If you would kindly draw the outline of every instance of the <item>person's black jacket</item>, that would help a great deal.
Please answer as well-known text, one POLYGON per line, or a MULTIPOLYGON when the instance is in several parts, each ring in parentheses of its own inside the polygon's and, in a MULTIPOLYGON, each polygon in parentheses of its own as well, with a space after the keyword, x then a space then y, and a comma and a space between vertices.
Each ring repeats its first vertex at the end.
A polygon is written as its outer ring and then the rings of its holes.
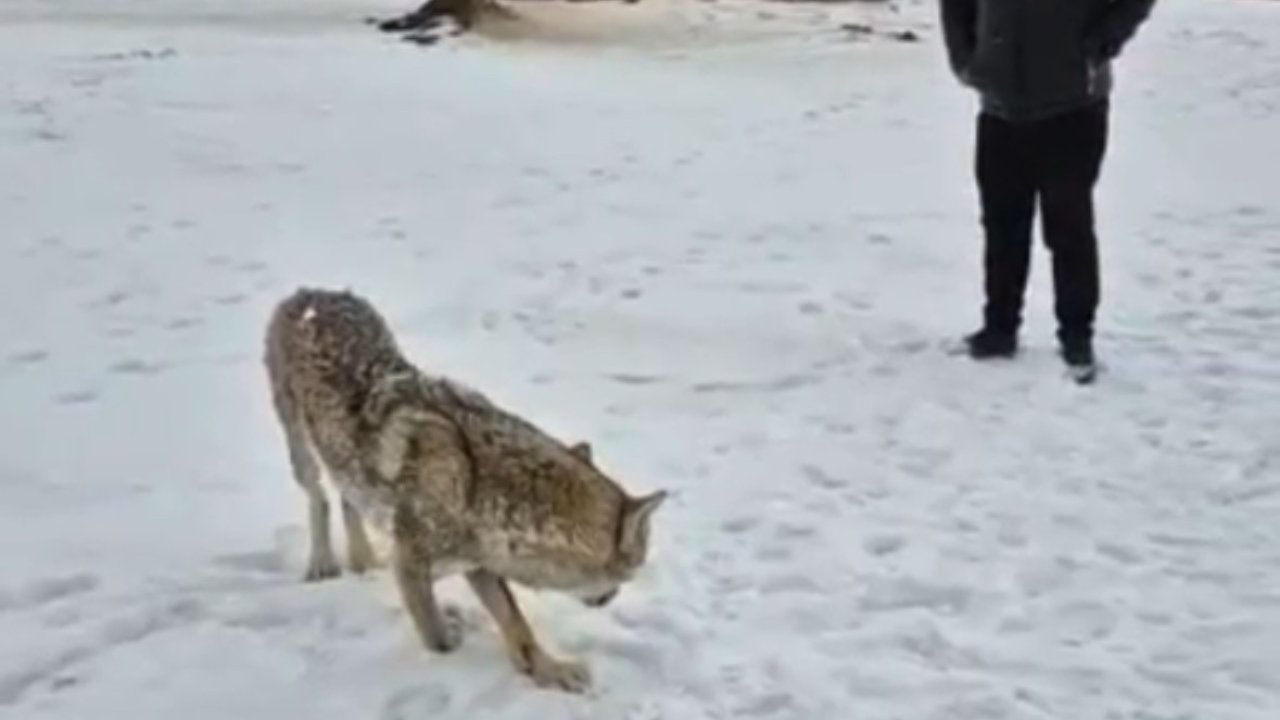
POLYGON ((985 111, 1012 121, 1033 120, 1080 107, 1107 97, 1111 91, 1112 77, 1110 64, 1148 16, 1156 0, 940 0, 943 31, 950 67, 959 79, 979 93, 985 111))

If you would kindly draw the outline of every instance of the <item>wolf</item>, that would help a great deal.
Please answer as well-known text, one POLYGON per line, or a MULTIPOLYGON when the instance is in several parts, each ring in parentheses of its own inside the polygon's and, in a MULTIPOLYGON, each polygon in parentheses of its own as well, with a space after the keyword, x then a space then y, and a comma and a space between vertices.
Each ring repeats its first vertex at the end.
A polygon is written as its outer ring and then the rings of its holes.
POLYGON ((311 583, 340 575, 330 536, 330 503, 320 478, 322 466, 337 492, 347 537, 347 558, 351 571, 361 574, 378 564, 366 531, 366 522, 391 539, 390 564, 402 602, 425 648, 443 654, 458 648, 463 634, 457 610, 437 604, 433 582, 461 573, 499 627, 513 666, 540 687, 582 693, 592 684, 586 663, 556 659, 541 648, 519 607, 508 583, 569 594, 592 608, 607 605, 647 562, 651 519, 669 494, 665 489, 638 496, 630 494, 596 465, 589 442, 561 442, 518 414, 504 409, 476 389, 447 377, 423 371, 406 357, 385 320, 369 301, 351 291, 301 287, 280 301, 271 313, 266 332, 264 358, 274 409, 285 439, 292 474, 308 500, 310 556, 303 580, 311 583))

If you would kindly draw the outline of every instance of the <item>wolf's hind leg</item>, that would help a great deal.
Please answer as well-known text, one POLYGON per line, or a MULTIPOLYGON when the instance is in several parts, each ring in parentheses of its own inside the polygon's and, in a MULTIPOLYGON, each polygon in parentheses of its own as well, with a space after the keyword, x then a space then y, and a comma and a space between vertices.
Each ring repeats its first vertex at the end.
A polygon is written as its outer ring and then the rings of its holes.
POLYGON ((285 434, 292 472, 295 480, 307 496, 309 521, 310 553, 304 581, 313 582, 338 576, 341 572, 333 551, 330 529, 329 503, 321 483, 320 469, 300 414, 293 400, 285 388, 273 386, 273 402, 285 434))

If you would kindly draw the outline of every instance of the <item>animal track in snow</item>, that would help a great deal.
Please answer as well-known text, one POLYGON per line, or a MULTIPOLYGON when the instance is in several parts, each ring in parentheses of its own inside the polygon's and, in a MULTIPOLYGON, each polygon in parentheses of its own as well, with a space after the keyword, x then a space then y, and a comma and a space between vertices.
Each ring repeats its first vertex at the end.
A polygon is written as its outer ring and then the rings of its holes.
POLYGON ((798 303, 797 309, 800 314, 808 316, 815 316, 824 314, 826 310, 825 306, 819 302, 810 300, 798 303))
POLYGON ((99 586, 100 582, 95 576, 81 573, 37 581, 17 590, 0 591, 0 611, 10 611, 37 607, 63 599, 91 592, 99 586))
POLYGON ((793 552, 791 548, 784 544, 763 544, 756 548, 753 554, 756 559, 763 562, 776 563, 786 562, 793 557, 793 552))
POLYGON ((753 717, 770 717, 788 711, 794 712, 794 698, 790 693, 778 691, 760 694, 750 697, 743 703, 735 707, 733 712, 734 716, 753 717))
POLYGON ((854 435, 858 434, 858 428, 850 422, 840 419, 821 416, 815 416, 806 419, 806 422, 817 427, 824 432, 835 435, 854 435))
POLYGON ((737 381, 709 381, 694 383, 691 388, 693 392, 701 394, 714 394, 718 393, 735 394, 769 393, 790 391, 817 384, 824 380, 815 374, 805 373, 803 374, 792 374, 759 380, 737 381))
POLYGON ((637 631, 675 639, 683 643, 693 642, 696 638, 696 633, 681 625, 676 616, 670 615, 650 607, 625 606, 614 609, 611 616, 620 626, 637 631))
POLYGON ((1130 565, 1136 564, 1142 562, 1142 555, 1137 551, 1122 545, 1114 543, 1100 542, 1095 547, 1096 551, 1101 555, 1121 564, 1130 565))
POLYGON ((1210 538, 1181 534, 1157 532, 1147 534, 1147 539, 1153 543, 1167 547, 1184 548, 1204 548, 1216 546, 1218 542, 1210 538))
POLYGON ((813 577, 801 572, 788 572, 763 579, 759 585, 759 591, 764 594, 805 593, 816 593, 820 591, 820 587, 813 577))
POLYGON ((605 376, 610 380, 627 385, 649 385, 663 382, 666 380, 661 376, 640 374, 622 373, 612 373, 605 376))
POLYGON ((972 591, 965 587, 932 583, 909 577, 874 580, 858 603, 859 608, 866 612, 891 612, 917 608, 922 608, 949 613, 959 612, 967 608, 972 599, 972 591))
POLYGON ((1280 493, 1280 483, 1269 482, 1247 484, 1230 488, 1224 491, 1218 491, 1209 493, 1211 499, 1223 505, 1231 505, 1249 503, 1270 498, 1280 493))
POLYGON ((838 490, 847 487, 848 482, 841 478, 837 477, 828 473, 821 468, 813 465, 806 464, 801 467, 801 472, 810 483, 824 490, 838 490))
POLYGON ((407 232, 404 227, 403 222, 400 218, 394 217, 387 217, 378 221, 376 231, 379 236, 396 241, 403 240, 407 237, 407 232))
POLYGON ((1024 594, 1030 598, 1039 597, 1059 588, 1069 582, 1077 567, 1077 563, 1067 558, 1058 557, 1050 561, 1030 564, 1018 570, 1016 574, 1016 578, 1024 594))
POLYGON ((90 303, 88 307, 94 309, 108 308, 117 306, 132 298, 132 292, 125 290, 117 290, 111 292, 100 298, 90 303))
POLYGON ((730 519, 721 524, 721 529, 727 532, 736 534, 749 532, 759 526, 760 522, 760 518, 753 516, 745 516, 730 519))
POLYGON ((878 535, 866 539, 863 544, 864 550, 872 555, 881 556, 892 554, 902 549, 907 543, 906 538, 900 535, 878 535))
POLYGON ((114 374, 129 375, 153 375, 157 374, 163 370, 164 365, 159 363, 153 363, 135 359, 127 359, 115 363, 108 368, 108 371, 114 374))
POLYGON ((64 405, 76 405, 87 404, 95 402, 99 396, 97 391, 85 389, 81 390, 70 391, 58 394, 54 399, 57 404, 64 405))
POLYGON ((432 717, 449 709, 452 701, 451 693, 445 688, 437 685, 427 686, 415 685, 393 692, 384 702, 378 716, 380 720, 415 720, 419 718, 432 717))
POLYGON ((263 551, 238 554, 223 555, 214 559, 215 564, 232 569, 257 573, 273 574, 282 574, 286 572, 286 563, 279 553, 274 551, 263 551))
POLYGON ((983 666, 982 658, 973 650, 953 641, 931 621, 924 621, 894 635, 894 641, 897 646, 935 668, 973 668, 983 666))
POLYGON ((262 632, 291 627, 311 622, 311 618, 299 615, 280 608, 266 607, 252 609, 223 619, 222 623, 227 627, 238 628, 262 632))
POLYGON ((812 525, 795 522, 785 522, 779 524, 775 531, 776 538, 781 542, 791 542, 797 540, 803 540, 812 537, 816 531, 812 525))
POLYGON ((1073 603, 1060 608, 1056 613, 1057 628, 1062 641, 1069 645, 1082 645, 1088 642, 1099 640, 1111 635, 1117 624, 1115 612, 1102 603, 1085 601, 1073 603))
POLYGON ((1280 699, 1280 675, 1276 671, 1275 667, 1259 662, 1237 661, 1230 661, 1219 670, 1224 673, 1229 680, 1238 685, 1252 690, 1265 692, 1280 699))
POLYGON ((49 359, 50 355, 47 351, 38 349, 19 352, 8 357, 9 364, 23 366, 40 364, 49 359))
POLYGON ((192 328, 203 324, 204 320, 200 318, 184 317, 181 317, 170 320, 165 324, 165 328, 171 330, 180 330, 192 328))
POLYGON ((0 676, 0 706, 17 704, 31 691, 41 686, 57 689, 74 680, 70 672, 73 667, 120 646, 141 641, 151 635, 197 619, 204 614, 204 605, 191 601, 177 601, 157 610, 147 610, 131 617, 107 621, 92 640, 67 647, 43 657, 32 658, 25 668, 15 673, 0 676))

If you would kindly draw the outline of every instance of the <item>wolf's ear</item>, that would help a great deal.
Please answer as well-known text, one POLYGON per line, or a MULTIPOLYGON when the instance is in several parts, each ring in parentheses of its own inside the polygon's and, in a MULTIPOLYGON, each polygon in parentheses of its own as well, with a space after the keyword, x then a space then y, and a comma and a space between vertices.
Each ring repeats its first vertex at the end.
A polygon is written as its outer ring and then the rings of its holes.
POLYGON ((632 505, 631 512, 641 520, 647 520, 650 515, 666 500, 669 494, 668 490, 662 489, 649 494, 640 498, 632 500, 632 505))
POLYGON ((659 490, 648 495, 627 501, 628 505, 624 516, 620 544, 620 548, 630 556, 642 558, 647 548, 650 520, 652 515, 662 504, 668 496, 668 490, 659 490))
POLYGON ((593 462, 592 446, 587 441, 579 441, 569 446, 569 451, 573 454, 589 464, 593 462))

